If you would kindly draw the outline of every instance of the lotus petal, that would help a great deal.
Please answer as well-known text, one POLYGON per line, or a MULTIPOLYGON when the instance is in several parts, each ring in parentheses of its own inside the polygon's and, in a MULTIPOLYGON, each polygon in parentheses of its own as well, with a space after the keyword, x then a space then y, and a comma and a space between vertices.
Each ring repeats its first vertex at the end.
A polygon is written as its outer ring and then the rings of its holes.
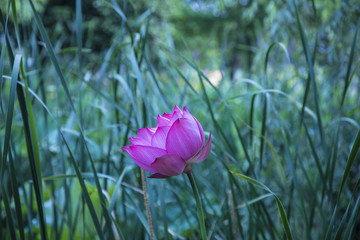
POLYGON ((137 138, 143 139, 143 140, 148 142, 150 146, 152 136, 154 135, 156 129, 154 128, 150 128, 146 127, 146 128, 139 129, 137 133, 137 138))
POLYGON ((169 178, 170 176, 163 175, 158 173, 155 173, 150 176, 148 177, 151 178, 169 178))
POLYGON ((151 143, 152 146, 160 148, 165 149, 166 145, 166 139, 168 132, 170 128, 171 127, 158 127, 154 135, 152 136, 151 143))
POLYGON ((201 162, 205 160, 209 154, 211 150, 211 133, 210 131, 209 137, 203 149, 200 154, 196 157, 188 161, 188 162, 193 163, 197 162, 201 162))
POLYGON ((156 159, 151 165, 152 168, 158 173, 168 176, 175 176, 181 174, 184 170, 186 163, 181 157, 175 154, 167 154, 157 158, 156 159))
POLYGON ((129 139, 131 142, 132 143, 135 145, 139 145, 150 146, 151 144, 147 139, 139 138, 132 138, 130 137, 129 139))
POLYGON ((181 118, 176 120, 170 129, 167 136, 166 143, 166 149, 168 153, 172 153, 177 155, 186 160, 190 159, 192 157, 201 149, 202 145, 201 136, 196 125, 194 126, 192 123, 192 121, 186 118, 181 118))
POLYGON ((158 172, 152 168, 151 165, 155 160, 156 158, 166 154, 166 150, 150 146, 134 145, 130 145, 122 148, 123 150, 127 152, 137 165, 147 171, 155 173, 158 172))

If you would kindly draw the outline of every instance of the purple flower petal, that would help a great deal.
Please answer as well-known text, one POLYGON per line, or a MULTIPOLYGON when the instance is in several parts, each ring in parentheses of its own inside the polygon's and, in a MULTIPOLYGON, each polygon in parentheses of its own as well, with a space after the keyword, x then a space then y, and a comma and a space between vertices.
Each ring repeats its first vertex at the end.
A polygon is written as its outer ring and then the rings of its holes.
POLYGON ((159 114, 157 118, 158 122, 156 126, 157 127, 166 126, 171 127, 172 124, 179 118, 183 117, 183 113, 179 107, 175 105, 174 109, 172 113, 164 113, 161 117, 159 114))
POLYGON ((203 129, 201 125, 196 118, 192 115, 191 115, 186 106, 183 108, 184 118, 190 119, 189 120, 193 121, 194 125, 196 124, 199 130, 199 131, 201 137, 201 141, 202 139, 201 145, 203 145, 205 141, 205 138, 203 129))
POLYGON ((186 165, 186 162, 179 156, 175 154, 167 154, 157 158, 156 159, 151 165, 152 168, 162 175, 171 176, 179 175, 183 172, 186 165))
POLYGON ((158 127, 156 131, 151 140, 151 144, 152 146, 160 148, 165 149, 166 143, 166 139, 168 132, 170 128, 171 127, 158 127))
POLYGON ((155 173, 150 176, 148 177, 151 178, 169 178, 170 176, 163 175, 158 173, 155 173))
POLYGON ((180 114, 181 117, 183 114, 182 110, 176 105, 175 106, 173 112, 173 114, 180 114))
POLYGON ((201 162, 205 160, 209 154, 211 150, 211 131, 208 139, 201 153, 196 157, 188 161, 188 162, 193 163, 197 162, 201 162))
POLYGON ((183 109, 183 117, 185 118, 192 119, 193 117, 188 110, 186 106, 184 106, 183 109))
POLYGON ((164 116, 165 114, 165 112, 163 116, 159 115, 157 117, 157 122, 158 120, 157 127, 157 128, 162 127, 171 126, 171 124, 170 119, 172 118, 168 118, 164 116))
POLYGON ((151 145, 149 141, 145 139, 139 138, 129 138, 129 139, 131 142, 132 143, 135 145, 140 145, 149 146, 151 145))
POLYGON ((167 136, 166 143, 166 148, 167 152, 175 154, 179 156, 185 160, 189 159, 198 153, 202 146, 201 136, 197 125, 192 124, 193 122, 186 118, 181 118, 176 120, 170 129, 167 136))
POLYGON ((201 138, 201 145, 203 145, 205 141, 205 138, 203 129, 201 125, 195 117, 193 117, 196 122, 197 126, 198 127, 201 138))
POLYGON ((139 167, 140 167, 147 171, 155 173, 158 172, 152 168, 151 165, 155 160, 157 158, 162 156, 166 154, 166 150, 150 146, 134 145, 130 145, 122 148, 122 150, 126 151, 139 167))
POLYGON ((154 135, 156 129, 155 128, 151 128, 145 127, 147 128, 139 129, 137 133, 137 138, 138 138, 142 139, 150 144, 147 145, 150 145, 152 136, 154 135))

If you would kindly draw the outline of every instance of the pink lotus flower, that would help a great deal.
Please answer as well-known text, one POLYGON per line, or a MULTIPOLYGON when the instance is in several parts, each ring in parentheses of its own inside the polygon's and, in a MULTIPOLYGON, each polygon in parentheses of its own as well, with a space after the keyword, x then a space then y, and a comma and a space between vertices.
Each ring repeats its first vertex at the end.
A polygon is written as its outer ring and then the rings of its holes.
POLYGON ((128 138, 133 144, 122 147, 136 163, 140 167, 147 171, 154 173, 150 178, 165 178, 181 174, 182 172, 189 173, 192 169, 191 164, 205 160, 209 154, 211 149, 211 132, 204 147, 205 139, 204 132, 202 127, 195 117, 190 114, 185 106, 182 110, 176 106, 171 114, 165 113, 161 116, 157 117, 158 122, 155 128, 144 128, 138 130, 136 138, 128 138))

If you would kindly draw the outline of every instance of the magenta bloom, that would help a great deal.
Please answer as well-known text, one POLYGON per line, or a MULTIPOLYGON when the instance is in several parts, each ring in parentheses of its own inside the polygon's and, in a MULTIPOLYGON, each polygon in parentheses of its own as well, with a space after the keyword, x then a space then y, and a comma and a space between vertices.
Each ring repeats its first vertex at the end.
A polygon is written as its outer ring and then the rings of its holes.
POLYGON ((188 173, 191 171, 191 163, 200 162, 206 159, 210 152, 211 148, 211 132, 204 147, 205 139, 204 132, 202 127, 195 117, 190 114, 185 106, 182 110, 176 106, 171 114, 165 113, 161 116, 157 117, 158 122, 155 128, 147 128, 139 129, 136 138, 128 138, 133 144, 121 148, 127 152, 137 165, 147 171, 154 173, 150 178, 165 178, 178 175, 183 172, 188 173))

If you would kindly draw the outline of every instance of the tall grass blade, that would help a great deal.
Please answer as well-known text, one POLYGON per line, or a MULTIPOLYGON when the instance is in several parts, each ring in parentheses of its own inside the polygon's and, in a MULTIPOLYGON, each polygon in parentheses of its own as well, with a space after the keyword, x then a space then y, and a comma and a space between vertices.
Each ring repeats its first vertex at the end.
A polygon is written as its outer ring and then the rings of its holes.
POLYGON ((12 73, 11 82, 7 112, 5 130, 4 144, 2 154, 1 170, 0 183, 1 187, 3 183, 3 177, 5 170, 5 166, 7 158, 8 153, 10 148, 10 141, 11 131, 13 116, 15 99, 15 95, 16 85, 20 69, 21 55, 16 55, 15 60, 13 64, 13 69, 12 73))
POLYGON ((234 125, 239 139, 244 151, 245 157, 249 165, 249 171, 253 174, 255 174, 252 163, 250 156, 248 152, 247 147, 245 144, 245 140, 240 131, 240 129, 235 119, 232 116, 232 121, 234 125))
MULTIPOLYGON (((100 223, 98 220, 94 207, 84 181, 84 177, 81 173, 72 153, 72 152, 67 142, 65 137, 59 127, 58 131, 61 137, 69 154, 70 158, 71 161, 74 167, 76 175, 69 176, 71 177, 75 177, 76 176, 79 181, 81 188, 91 216, 96 230, 98 234, 98 236, 105 236, 103 233, 100 223)), ((41 104, 53 120, 56 121, 55 117, 50 111, 47 107, 37 95, 31 90, 30 91, 41 104)), ((65 177, 69 177, 67 175, 61 175, 59 176, 47 177, 43 179, 45 180, 49 180, 62 179, 65 177)), ((91 174, 88 174, 89 177, 95 175, 91 174)))
POLYGON ((16 172, 15 170, 13 158, 11 152, 9 152, 9 162, 10 172, 12 191, 14 199, 15 206, 15 210, 17 218, 16 224, 17 224, 19 231, 20 239, 24 240, 25 239, 24 226, 22 214, 22 207, 19 192, 18 181, 16 177, 16 172))
POLYGON ((130 115, 125 109, 112 99, 106 95, 106 94, 102 92, 95 86, 89 82, 86 82, 87 86, 89 86, 92 90, 98 94, 103 98, 109 103, 110 103, 112 107, 119 111, 125 118, 127 118, 131 120, 130 115))
POLYGON ((269 47, 267 51, 266 51, 264 63, 264 71, 266 75, 268 63, 270 53, 273 48, 277 45, 279 45, 282 49, 284 52, 287 59, 289 63, 291 62, 290 57, 290 56, 286 47, 283 43, 279 42, 273 42, 269 47))
POLYGON ((14 220, 12 216, 12 213, 8 199, 8 196, 3 185, 1 185, 2 193, 3 197, 3 201, 5 209, 6 215, 6 221, 9 233, 11 239, 16 240, 18 239, 17 236, 15 229, 14 222, 14 220))
POLYGON ((46 48, 50 58, 55 68, 57 74, 60 79, 62 86, 64 89, 66 95, 69 100, 72 110, 76 113, 75 107, 73 102, 64 77, 58 62, 54 51, 50 40, 47 34, 44 26, 40 18, 40 17, 36 11, 35 7, 32 0, 29 0, 30 5, 32 9, 35 19, 35 21, 37 25, 42 38, 46 45, 46 48))
POLYGON ((338 194, 338 199, 339 199, 345 183, 347 178, 348 178, 350 171, 351 168, 354 162, 356 156, 360 148, 360 130, 359 130, 356 137, 351 150, 348 158, 347 161, 343 175, 338 194))
POLYGON ((352 234, 355 226, 358 221, 360 206, 360 196, 358 196, 357 200, 351 214, 346 226, 344 235, 343 239, 352 239, 352 234))
POLYGON ((291 240, 293 239, 292 235, 288 221, 286 214, 286 213, 282 204, 278 197, 265 185, 262 183, 254 179, 239 173, 231 172, 233 174, 245 180, 250 183, 267 191, 273 195, 276 201, 276 202, 281 218, 285 232, 288 239, 291 240))
POLYGON ((307 138, 309 142, 314 159, 318 170, 321 178, 324 183, 325 188, 326 186, 326 182, 322 167, 322 164, 320 163, 320 159, 317 153, 317 150, 310 135, 307 125, 306 125, 304 121, 303 123, 305 130, 307 138))
MULTIPOLYGON (((147 99, 147 95, 146 92, 147 86, 145 82, 142 74, 140 70, 140 67, 138 62, 134 51, 131 51, 129 58, 132 67, 135 73, 135 74, 142 98, 146 109, 149 114, 150 112, 150 106, 147 99)), ((146 118, 142 119, 145 120, 150 123, 151 121, 151 119, 144 119, 146 118)))
POLYGON ((350 209, 350 204, 352 203, 349 203, 344 214, 343 215, 340 222, 337 224, 337 228, 333 238, 331 239, 336 240, 341 240, 342 238, 342 236, 341 236, 345 228, 346 221, 347 221, 350 209))
POLYGON ((171 107, 170 106, 169 102, 166 96, 160 87, 159 82, 156 76, 152 65, 149 60, 147 56, 144 56, 145 61, 147 65, 147 69, 149 70, 151 76, 155 83, 157 89, 158 89, 160 97, 161 97, 163 101, 166 105, 167 107, 171 107))
POLYGON ((17 45, 20 47, 21 46, 19 34, 18 27, 18 22, 16 6, 16 1, 10 0, 12 1, 8 1, 11 2, 11 6, 13 15, 13 19, 15 24, 14 25, 16 41, 17 41, 17 45))
POLYGON ((204 95, 205 101, 209 110, 211 118, 214 124, 216 130, 223 139, 226 144, 226 145, 232 153, 235 153, 235 151, 233 147, 230 143, 228 138, 225 135, 225 134, 222 129, 217 122, 214 115, 209 98, 208 97, 205 87, 202 77, 202 75, 198 69, 196 68, 201 85, 202 90, 204 95))
POLYGON ((36 204, 38 208, 39 219, 40 225, 40 232, 42 240, 48 239, 47 234, 47 230, 46 226, 44 210, 43 205, 43 199, 41 183, 39 179, 39 174, 37 169, 37 165, 32 140, 31 132, 31 128, 29 124, 29 119, 25 97, 21 85, 18 84, 16 89, 20 107, 24 128, 25 138, 30 168, 34 188, 35 192, 36 204))
POLYGON ((293 4, 294 6, 297 25, 300 35, 303 47, 309 71, 309 75, 312 83, 313 91, 315 102, 316 111, 318 128, 320 134, 321 140, 323 143, 325 141, 324 136, 321 116, 320 111, 318 92, 316 83, 315 78, 313 63, 311 56, 307 39, 304 32, 300 18, 295 0, 293 0, 293 4))
POLYGON ((114 74, 114 76, 113 76, 116 80, 120 82, 122 87, 123 87, 125 93, 128 97, 132 105, 133 109, 134 110, 136 119, 137 127, 139 127, 141 122, 140 117, 140 116, 136 103, 134 95, 133 95, 131 90, 124 78, 118 74, 114 74))
POLYGON ((359 29, 358 27, 355 32, 351 49, 349 57, 345 79, 344 79, 345 81, 343 93, 341 98, 341 102, 340 106, 342 106, 344 102, 347 91, 352 79, 351 69, 353 64, 353 60, 355 51, 357 37, 359 29))
POLYGON ((176 71, 179 75, 185 82, 196 95, 200 97, 199 93, 198 93, 188 80, 180 70, 176 64, 174 64, 170 59, 168 60, 170 64, 176 71))
POLYGON ((133 197, 128 193, 125 191, 124 190, 125 195, 130 199, 128 207, 129 208, 134 211, 136 215, 145 229, 146 231, 149 235, 150 237, 150 231, 149 227, 147 223, 146 217, 144 215, 140 210, 140 208, 136 205, 136 201, 134 201, 133 197))
POLYGON ((249 115, 249 126, 250 130, 249 135, 249 140, 250 146, 253 146, 253 139, 254 131, 253 133, 254 111, 254 107, 257 94, 254 94, 251 98, 250 108, 249 115))
POLYGON ((324 239, 327 240, 330 238, 330 235, 333 228, 333 226, 335 222, 336 218, 337 208, 338 206, 336 205, 331 218, 329 223, 328 226, 325 237, 324 239))
MULTIPOLYGON (((304 122, 304 117, 306 106, 308 95, 310 91, 311 79, 310 74, 309 72, 306 81, 306 85, 305 87, 303 101, 300 116, 300 127, 302 123, 303 120, 304 122)), ((315 58, 317 49, 317 37, 315 41, 314 48, 312 58, 312 62, 315 62, 315 58)))
MULTIPOLYGON (((48 53, 57 73, 68 100, 75 115, 80 129, 80 135, 84 143, 85 148, 89 157, 91 168, 94 174, 95 181, 98 193, 102 208, 105 219, 106 226, 107 230, 110 235, 107 237, 113 237, 112 233, 111 222, 111 218, 106 208, 105 198, 104 198, 100 184, 97 175, 94 163, 87 145, 85 141, 85 137, 83 131, 81 122, 79 116, 78 116, 73 102, 64 77, 61 70, 49 38, 38 14, 36 11, 32 0, 29 0, 32 10, 34 14, 35 20, 41 35, 46 45, 48 53)), ((99 235, 102 236, 104 235, 99 235)))
MULTIPOLYGON (((82 1, 80 0, 76 0, 75 6, 76 16, 76 37, 77 49, 78 71, 78 75, 79 81, 78 86, 79 92, 78 90, 79 100, 78 106, 79 112, 79 118, 80 124, 82 127, 83 123, 83 111, 82 107, 83 103, 82 90, 82 81, 81 81, 83 77, 82 72, 82 1)), ((81 137, 80 142, 79 158, 80 160, 80 168, 84 171, 86 163, 85 159, 84 161, 85 156, 84 149, 84 141, 81 137)))
POLYGON ((262 170, 263 162, 264 143, 264 141, 266 132, 267 124, 266 126, 267 116, 267 104, 268 106, 267 99, 267 94, 264 94, 264 104, 262 114, 262 124, 261 131, 260 148, 260 152, 259 150, 260 157, 259 155, 260 163, 260 170, 262 170))
MULTIPOLYGON (((42 182, 41 166, 40 157, 40 153, 38 143, 37 133, 35 123, 35 119, 34 115, 30 98, 30 95, 28 87, 28 82, 26 78, 22 61, 21 60, 20 65, 21 75, 25 84, 25 89, 24 87, 25 92, 25 96, 26 106, 28 113, 28 118, 31 134, 31 138, 34 154, 35 162, 37 170, 38 178, 40 183, 42 182)), ((40 189, 42 193, 42 185, 40 184, 40 189)))
POLYGON ((8 26, 8 20, 10 8, 10 2, 9 0, 8 7, 6 17, 6 21, 4 22, 1 9, 0 10, 0 15, 1 21, 3 25, 4 29, 4 38, 1 50, 0 63, 0 106, 2 114, 4 114, 4 109, 2 99, 3 75, 3 68, 5 51, 5 47, 7 42, 8 26))
POLYGON ((113 197, 111 199, 109 206, 109 210, 110 212, 114 209, 115 205, 118 195, 119 190, 121 190, 121 184, 125 175, 126 172, 128 171, 129 167, 125 167, 120 176, 116 182, 115 189, 114 187, 113 197))
MULTIPOLYGON (((87 188, 83 179, 83 177, 78 166, 76 162, 69 146, 62 132, 59 130, 62 139, 68 152, 77 177, 79 181, 85 201, 86 202, 96 230, 98 235, 98 236, 102 238, 106 236, 103 231, 101 227, 100 223, 97 217, 94 206, 90 198, 90 196, 87 188)), ((102 192, 98 193, 102 195, 102 192)))

